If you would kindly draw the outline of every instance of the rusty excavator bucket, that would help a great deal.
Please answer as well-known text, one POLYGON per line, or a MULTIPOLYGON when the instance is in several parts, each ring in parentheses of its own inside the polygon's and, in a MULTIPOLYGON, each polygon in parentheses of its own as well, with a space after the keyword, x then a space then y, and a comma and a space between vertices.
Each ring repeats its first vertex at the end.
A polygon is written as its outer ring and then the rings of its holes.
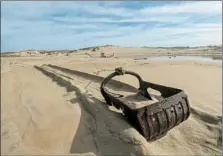
POLYGON ((187 120, 190 114, 190 107, 187 95, 185 94, 183 90, 169 87, 148 82, 142 80, 142 79, 138 74, 131 71, 124 71, 121 67, 115 69, 115 71, 106 77, 101 84, 100 90, 107 104, 115 106, 118 109, 122 109, 123 113, 128 120, 142 136, 144 136, 147 141, 154 141, 160 138, 166 134, 171 129, 175 127, 184 121, 187 120), (113 77, 125 74, 129 74, 136 77, 139 81, 139 85, 138 92, 133 96, 126 96, 119 94, 112 93, 106 85, 113 77), (148 88, 159 91, 162 95, 156 95, 148 92, 148 88))

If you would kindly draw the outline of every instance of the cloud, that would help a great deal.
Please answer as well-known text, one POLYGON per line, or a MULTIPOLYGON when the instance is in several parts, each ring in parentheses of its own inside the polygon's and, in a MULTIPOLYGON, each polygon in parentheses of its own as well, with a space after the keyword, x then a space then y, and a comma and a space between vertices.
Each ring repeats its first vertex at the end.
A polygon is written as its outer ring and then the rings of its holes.
POLYGON ((178 5, 169 5, 154 7, 148 7, 140 10, 141 13, 144 14, 172 14, 187 13, 206 14, 217 14, 222 13, 222 3, 218 1, 214 1, 210 2, 206 1, 207 2, 203 1, 204 2, 200 1, 202 2, 188 2, 182 3, 178 5))
POLYGON ((215 44, 222 44, 222 6, 221 2, 191 2, 173 2, 169 3, 163 2, 126 2, 122 1, 118 2, 101 2, 97 1, 91 2, 84 1, 82 2, 72 1, 60 2, 56 1, 52 2, 46 1, 39 2, 35 1, 25 2, 2 2, 1 15, 2 15, 1 22, 2 29, 1 34, 1 45, 2 51, 13 51, 25 49, 74 49, 89 46, 108 44, 113 44, 123 46, 192 46, 215 44))

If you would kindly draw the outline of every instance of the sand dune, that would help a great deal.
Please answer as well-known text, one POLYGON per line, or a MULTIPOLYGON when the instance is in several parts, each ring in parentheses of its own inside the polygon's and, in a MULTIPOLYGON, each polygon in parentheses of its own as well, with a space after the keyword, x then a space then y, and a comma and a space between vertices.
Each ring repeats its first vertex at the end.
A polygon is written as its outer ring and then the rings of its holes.
MULTIPOLYGON (((52 54, 51 56, 19 57, 3 57, 1 61, 1 76, 2 80, 1 91, 2 96, 1 123, 2 128, 1 135, 1 144, 2 154, 11 155, 11 154, 32 155, 45 155, 49 154, 54 155, 139 155, 222 155, 221 149, 222 143, 221 123, 222 115, 222 63, 191 61, 162 61, 134 60, 136 56, 144 55, 141 49, 133 49, 126 51, 119 47, 106 47, 99 50, 109 53, 115 50, 116 54, 120 58, 99 58, 100 52, 91 52, 94 57, 90 57, 84 54, 88 49, 82 50, 82 54, 77 53, 69 56, 63 55, 59 57, 52 54), (125 119, 120 111, 111 106, 109 108, 105 103, 99 88, 103 78, 120 66, 124 67, 125 69, 134 71, 140 74, 142 78, 148 81, 184 89, 188 95, 191 106, 191 116, 184 122, 167 133, 167 135, 154 142, 147 142, 125 119), (137 55, 135 51, 139 51, 137 55)), ((135 92, 139 82, 133 77, 129 76, 121 76, 114 79, 109 85, 114 92, 130 93, 135 92)))
POLYGON ((57 50, 53 51, 33 50, 26 50, 18 52, 12 53, 14 52, 10 52, 2 53, 1 56, 4 57, 41 57, 72 56, 84 55, 87 57, 95 58, 100 57, 101 53, 105 53, 105 55, 110 55, 114 53, 115 57, 122 58, 144 57, 153 56, 170 56, 174 55, 179 56, 197 56, 212 57, 216 59, 221 59, 222 57, 222 46, 215 46, 193 47, 152 47, 154 48, 148 47, 137 48, 135 47, 122 47, 109 45, 107 46, 102 46, 85 48, 73 50, 57 50))

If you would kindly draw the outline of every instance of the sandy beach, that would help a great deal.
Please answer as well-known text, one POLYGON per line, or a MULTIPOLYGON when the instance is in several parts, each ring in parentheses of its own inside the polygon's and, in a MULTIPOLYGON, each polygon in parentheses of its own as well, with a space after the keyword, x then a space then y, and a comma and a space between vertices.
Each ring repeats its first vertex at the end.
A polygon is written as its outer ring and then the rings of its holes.
MULTIPOLYGON (((1 57, 1 151, 2 155, 48 155, 129 155, 133 156, 144 155, 222 155, 221 147, 222 145, 222 125, 221 121, 222 117, 222 63, 213 61, 185 60, 174 60, 175 56, 192 56, 196 55, 221 57, 221 51, 209 47, 172 49, 164 48, 130 48, 107 46, 95 51, 91 49, 60 53, 55 52, 51 54, 38 52, 34 53, 22 52, 12 53, 20 57, 1 57), (118 67, 123 67, 124 69, 133 71, 139 74, 144 80, 164 85, 183 89, 188 96, 191 108, 191 114, 188 120, 169 131, 167 135, 158 140, 153 142, 149 142, 127 122, 119 111, 112 107, 107 106, 100 92, 100 85, 104 77, 111 73, 118 67), (171 56, 170 60, 153 60, 143 59, 152 56, 171 56), (115 54, 110 58, 99 58, 102 51, 107 55, 115 54), (83 72, 89 74, 87 75, 75 72, 69 73, 65 69, 83 72), (49 64, 54 65, 61 68, 52 68, 49 64), (34 67, 39 66, 41 71, 34 67)), ((133 77, 124 75, 113 79, 123 82, 121 86, 117 86, 120 90, 128 92, 128 84, 138 89, 138 81, 133 77)))

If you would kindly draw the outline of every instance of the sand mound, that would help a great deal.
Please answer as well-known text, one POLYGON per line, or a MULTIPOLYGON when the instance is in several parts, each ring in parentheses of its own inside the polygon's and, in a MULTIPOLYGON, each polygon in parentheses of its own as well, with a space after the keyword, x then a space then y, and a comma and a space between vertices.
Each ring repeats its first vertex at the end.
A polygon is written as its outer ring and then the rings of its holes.
MULTIPOLYGON (((53 79, 57 84, 61 86, 66 87, 67 91, 75 91, 79 100, 81 101, 81 106, 86 111, 83 116, 86 116, 87 112, 91 118, 83 118, 83 122, 87 124, 91 132, 90 136, 86 136, 85 129, 80 129, 81 133, 74 136, 81 138, 85 140, 94 140, 94 152, 101 155, 119 155, 117 154, 127 155, 130 153, 137 155, 144 155, 147 153, 145 148, 146 140, 134 129, 126 122, 121 114, 110 111, 106 105, 105 105, 91 94, 85 92, 87 91, 72 82, 67 81, 53 73, 43 69, 39 67, 35 67, 49 77, 53 79)), ((71 148, 71 153, 76 152, 74 153, 84 152, 89 147, 84 144, 79 143, 74 141, 74 142, 71 148)), ((88 145, 91 147, 93 145, 88 145)))

